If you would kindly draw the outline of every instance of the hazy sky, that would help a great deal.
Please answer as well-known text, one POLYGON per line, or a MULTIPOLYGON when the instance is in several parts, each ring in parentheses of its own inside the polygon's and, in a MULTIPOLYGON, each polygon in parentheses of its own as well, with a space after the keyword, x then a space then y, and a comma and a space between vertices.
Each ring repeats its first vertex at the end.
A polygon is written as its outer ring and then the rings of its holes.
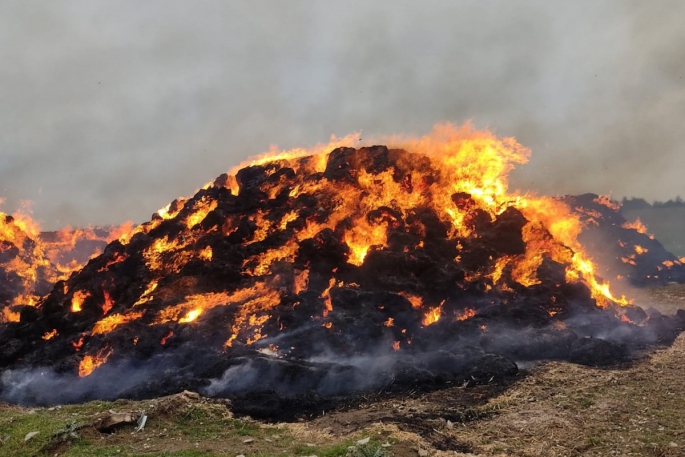
POLYGON ((247 157, 267 150, 271 143, 288 148, 328 141, 329 136, 363 130, 364 134, 427 133, 435 122, 472 120, 477 127, 489 127, 501 136, 514 136, 533 151, 532 162, 516 172, 513 187, 551 194, 595 192, 663 199, 685 194, 685 2, 678 0, 653 2, 624 0, 378 1, 262 1, 57 1, 0 0, 0 196, 8 200, 2 209, 11 213, 19 199, 34 200, 34 215, 48 227, 142 221, 177 196, 188 194, 247 157))

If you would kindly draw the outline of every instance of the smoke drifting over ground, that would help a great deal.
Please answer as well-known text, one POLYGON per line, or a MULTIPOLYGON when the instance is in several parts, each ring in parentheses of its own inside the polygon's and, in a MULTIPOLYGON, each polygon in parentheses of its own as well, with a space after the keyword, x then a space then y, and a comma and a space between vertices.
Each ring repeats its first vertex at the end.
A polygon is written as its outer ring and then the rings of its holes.
POLYGON ((680 121, 685 113, 683 77, 684 3, 676 1, 649 3, 633 1, 575 2, 360 2, 145 2, 74 1, 55 3, 4 2, 0 8, 3 68, 0 72, 0 175, 8 212, 21 199, 36 200, 35 215, 53 229, 67 222, 75 225, 117 223, 129 219, 143 221, 173 195, 190 195, 199 183, 275 142, 285 148, 324 141, 331 135, 363 130, 364 137, 397 132, 425 133, 436 121, 473 119, 476 125, 494 127, 500 135, 512 135, 534 150, 531 163, 517 174, 513 186, 553 194, 592 192, 666 199, 683 192, 678 178, 685 166, 680 121))

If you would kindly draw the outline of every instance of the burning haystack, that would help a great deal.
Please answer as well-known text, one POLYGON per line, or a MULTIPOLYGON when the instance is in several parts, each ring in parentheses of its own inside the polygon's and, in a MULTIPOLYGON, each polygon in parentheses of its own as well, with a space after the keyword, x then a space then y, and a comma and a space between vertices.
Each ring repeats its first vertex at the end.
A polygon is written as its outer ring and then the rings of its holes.
POLYGON ((488 133, 443 126, 424 139, 398 142, 398 147, 331 147, 313 155, 300 151, 264 158, 206 186, 190 199, 178 199, 128 236, 112 243, 77 274, 59 282, 33 312, 21 313, 21 321, 6 325, 0 335, 4 398, 33 403, 158 395, 193 388, 212 395, 237 397, 269 392, 268 399, 315 393, 321 396, 347 395, 370 389, 398 390, 451 383, 485 383, 517 374, 515 361, 557 358, 598 365, 624 360, 631 348, 672 340, 682 329, 683 319, 647 313, 624 297, 614 295, 577 238, 584 228, 580 217, 562 200, 508 192, 507 172, 528 158, 528 151, 512 139, 499 139, 488 133))
POLYGON ((129 222, 118 227, 75 229, 68 227, 56 232, 42 232, 36 222, 27 214, 19 212, 11 216, 0 212, 0 325, 4 322, 16 322, 20 320, 19 311, 13 310, 14 306, 24 307, 25 312, 34 312, 30 307, 36 306, 44 296, 50 292, 56 282, 67 279, 71 274, 81 269, 92 256, 100 254, 108 243, 133 229, 129 222))

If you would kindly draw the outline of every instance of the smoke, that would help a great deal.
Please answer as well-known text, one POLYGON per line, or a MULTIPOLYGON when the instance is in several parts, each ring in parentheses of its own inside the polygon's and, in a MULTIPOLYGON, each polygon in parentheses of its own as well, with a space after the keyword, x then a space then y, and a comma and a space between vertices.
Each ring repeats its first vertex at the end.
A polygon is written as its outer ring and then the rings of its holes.
POLYGON ((0 377, 0 398, 9 402, 25 405, 47 405, 75 403, 97 399, 112 400, 126 394, 130 389, 139 388, 152 378, 161 375, 161 370, 155 364, 153 359, 151 366, 141 366, 140 364, 120 363, 102 367, 90 376, 81 378, 71 373, 57 373, 53 367, 22 368, 3 371, 0 377))
MULTIPOLYGON (((588 365, 609 365, 631 359, 635 350, 649 345, 671 342, 682 328, 682 320, 664 317, 654 310, 642 326, 619 325, 611 314, 596 309, 591 311, 581 305, 564 319, 547 325, 536 326, 516 321, 525 313, 531 323, 531 313, 547 313, 526 303, 494 304, 478 312, 477 317, 488 323, 486 332, 478 330, 455 332, 450 323, 442 320, 431 327, 431 332, 443 337, 416 342, 415 350, 396 352, 388 349, 388 344, 368 344, 364 351, 352 356, 321 343, 310 348, 310 357, 303 359, 284 357, 265 349, 252 350, 246 347, 243 355, 230 357, 206 346, 205 341, 190 341, 176 348, 159 352, 148 359, 124 358, 103 364, 86 377, 60 372, 54 367, 39 367, 7 369, 0 374, 0 400, 34 406, 75 403, 98 399, 109 400, 120 398, 150 398, 190 389, 211 397, 231 397, 240 411, 272 417, 282 414, 295 414, 308 406, 300 405, 290 412, 289 399, 307 398, 314 405, 319 401, 327 405, 337 396, 361 395, 371 392, 404 392, 415 389, 428 390, 453 385, 505 382, 533 361, 560 359, 588 365)), ((268 348, 273 341, 267 337, 254 346, 268 348)))
POLYGON ((329 135, 362 130, 365 135, 427 132, 435 122, 473 120, 477 126, 494 128, 499 135, 514 136, 533 149, 532 163, 516 174, 513 186, 553 194, 597 192, 665 200, 681 192, 679 175, 685 167, 680 121, 685 113, 682 48, 685 32, 680 23, 685 9, 683 2, 593 1, 562 2, 400 1, 301 1, 227 2, 132 1, 110 2, 85 0, 58 2, 3 2, 0 8, 1 69, 0 76, 0 194, 8 200, 3 209, 10 212, 21 198, 35 200, 35 216, 52 229, 69 222, 74 225, 118 223, 130 219, 141 221, 178 195, 187 195, 222 172, 273 143, 286 148, 326 141, 329 135))

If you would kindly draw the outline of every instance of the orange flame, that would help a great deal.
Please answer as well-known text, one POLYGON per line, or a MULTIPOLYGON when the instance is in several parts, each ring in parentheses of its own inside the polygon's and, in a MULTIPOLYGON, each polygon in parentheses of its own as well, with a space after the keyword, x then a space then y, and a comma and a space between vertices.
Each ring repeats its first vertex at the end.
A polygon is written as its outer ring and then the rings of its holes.
POLYGON ((114 351, 107 347, 103 347, 95 356, 87 355, 83 358, 79 365, 78 371, 79 377, 84 377, 88 376, 98 367, 104 364, 112 353, 114 351))
POLYGON ((635 252, 639 255, 641 255, 648 252, 648 249, 644 248, 643 247, 639 245, 635 245, 634 248, 635 252))
POLYGON ((467 308, 461 314, 457 316, 457 320, 460 321, 464 321, 476 315, 476 311, 475 309, 467 308))
POLYGON ((173 331, 169 331, 169 333, 162 338, 160 342, 161 345, 166 345, 166 343, 170 337, 171 338, 174 334, 174 332, 173 331))
POLYGON ((106 315, 112 308, 114 304, 109 293, 105 290, 103 290, 103 294, 104 302, 102 306, 102 309, 103 315, 106 315))
POLYGON ((211 261, 213 256, 213 252, 211 246, 206 246, 199 254, 199 258, 200 258, 206 261, 211 261))
POLYGON ((95 324, 90 335, 104 334, 110 332, 119 326, 131 321, 139 319, 145 313, 142 311, 140 312, 131 312, 125 315, 117 314, 113 314, 102 319, 95 324))
POLYGON ((429 310, 424 316, 422 323, 425 327, 431 325, 439 320, 441 316, 442 308, 442 303, 440 306, 431 308, 429 310))
POLYGON ((333 310, 332 301, 330 294, 330 289, 336 285, 336 278, 330 278, 328 286, 322 293, 320 297, 324 299, 324 307, 323 316, 324 318, 328 316, 329 312, 333 310))
POLYGON ((44 340, 49 340, 58 335, 58 331, 55 329, 51 330, 53 331, 47 332, 42 336, 43 341, 44 340))
POLYGON ((294 287, 293 291, 295 294, 299 294, 304 291, 307 290, 309 281, 309 270, 303 270, 301 271, 296 271, 294 278, 294 287))
POLYGON ((625 222, 622 226, 622 228, 635 230, 639 233, 642 234, 646 234, 649 232, 648 231, 647 227, 643 224, 639 218, 638 218, 633 222, 625 222))
POLYGON ((623 322, 633 324, 635 323, 625 315, 621 315, 620 320, 623 322))
POLYGON ((76 352, 79 352, 82 347, 84 343, 84 337, 79 337, 81 338, 77 341, 71 343, 74 348, 76 352))
POLYGON ((82 311, 82 306, 85 300, 90 297, 90 293, 86 291, 79 290, 74 293, 72 297, 71 306, 71 311, 75 313, 82 311))
POLYGON ((400 292, 399 295, 405 298, 411 303, 412 307, 418 309, 422 307, 423 305, 423 300, 421 297, 411 294, 404 292, 400 292))

